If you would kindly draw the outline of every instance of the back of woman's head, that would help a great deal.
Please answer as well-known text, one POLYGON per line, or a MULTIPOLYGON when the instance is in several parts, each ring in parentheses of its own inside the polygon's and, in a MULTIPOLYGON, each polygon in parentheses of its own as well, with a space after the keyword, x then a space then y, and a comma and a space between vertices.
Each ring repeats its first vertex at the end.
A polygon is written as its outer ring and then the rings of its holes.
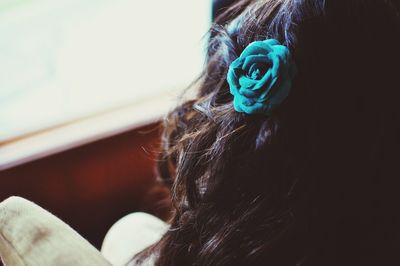
POLYGON ((175 209, 170 230, 151 251, 159 254, 157 265, 388 265, 384 261, 393 258, 393 242, 400 232, 395 227, 398 217, 393 211, 397 181, 400 174, 397 168, 398 156, 399 112, 396 107, 400 56, 400 28, 399 5, 397 1, 369 0, 241 0, 226 10, 218 19, 212 29, 207 63, 204 72, 196 84, 197 96, 177 107, 165 120, 162 157, 159 166, 160 174, 171 186, 175 209), (229 66, 251 42, 274 38, 290 50, 297 69, 289 96, 271 115, 236 113, 226 79, 229 66))

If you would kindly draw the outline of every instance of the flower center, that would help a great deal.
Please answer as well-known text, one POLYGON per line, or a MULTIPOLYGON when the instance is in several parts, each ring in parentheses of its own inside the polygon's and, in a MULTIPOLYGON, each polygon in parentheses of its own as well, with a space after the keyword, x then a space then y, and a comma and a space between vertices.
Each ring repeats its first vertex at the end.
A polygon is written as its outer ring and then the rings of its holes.
POLYGON ((251 78, 256 80, 260 79, 261 75, 261 73, 260 68, 259 70, 258 68, 254 70, 251 74, 251 78))
POLYGON ((257 64, 253 64, 250 68, 247 75, 248 77, 254 80, 259 80, 265 75, 268 66, 264 66, 266 65, 255 63, 257 64))

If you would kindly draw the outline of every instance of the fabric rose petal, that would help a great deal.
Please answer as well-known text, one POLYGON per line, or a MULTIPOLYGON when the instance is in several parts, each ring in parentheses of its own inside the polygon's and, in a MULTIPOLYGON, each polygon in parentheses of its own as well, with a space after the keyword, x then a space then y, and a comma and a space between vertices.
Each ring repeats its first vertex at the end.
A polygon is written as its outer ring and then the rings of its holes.
POLYGON ((282 45, 275 39, 270 39, 262 41, 256 41, 249 44, 238 58, 233 61, 230 65, 227 76, 227 81, 230 88, 230 92, 234 97, 234 109, 238 112, 243 112, 249 114, 262 114, 269 115, 285 100, 289 93, 296 70, 295 65, 291 58, 290 52, 287 47, 282 45))

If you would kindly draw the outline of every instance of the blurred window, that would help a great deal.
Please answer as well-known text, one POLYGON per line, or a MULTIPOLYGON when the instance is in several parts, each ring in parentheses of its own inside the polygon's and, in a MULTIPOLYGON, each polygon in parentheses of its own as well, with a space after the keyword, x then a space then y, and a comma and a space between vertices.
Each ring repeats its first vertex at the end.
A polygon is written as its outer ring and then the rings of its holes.
POLYGON ((27 134, 126 105, 134 104, 155 97, 160 97, 171 90, 187 86, 202 69, 204 58, 204 42, 211 15, 210 6, 211 1, 199 0, 76 0, 1 0, 0 8, 0 143, 27 134))

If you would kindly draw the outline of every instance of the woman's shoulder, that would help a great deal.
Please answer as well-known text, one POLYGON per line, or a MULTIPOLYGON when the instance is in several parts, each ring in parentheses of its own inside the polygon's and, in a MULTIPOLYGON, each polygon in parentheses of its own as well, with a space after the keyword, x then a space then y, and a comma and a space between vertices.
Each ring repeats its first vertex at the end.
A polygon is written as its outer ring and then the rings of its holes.
MULTIPOLYGON (((135 212, 122 218, 113 225, 109 230, 106 235, 102 245, 101 252, 113 265, 125 265, 137 254, 146 248, 158 241, 169 228, 168 224, 153 215, 142 212, 135 212)), ((146 264, 151 265, 149 257, 149 263, 146 264)))

